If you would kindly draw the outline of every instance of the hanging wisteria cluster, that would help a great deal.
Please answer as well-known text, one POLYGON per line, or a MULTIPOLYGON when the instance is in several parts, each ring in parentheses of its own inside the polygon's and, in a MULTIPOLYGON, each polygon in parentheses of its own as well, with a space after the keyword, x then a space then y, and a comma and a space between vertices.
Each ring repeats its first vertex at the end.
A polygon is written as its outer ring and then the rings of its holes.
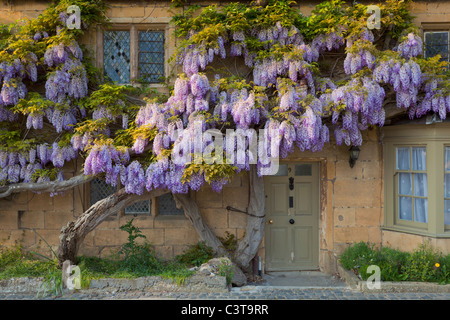
MULTIPOLYGON (((128 112, 123 100, 118 99, 113 107, 97 102, 86 113, 79 100, 88 97, 88 82, 81 49, 75 40, 51 42, 40 59, 31 53, 22 59, 0 62, 0 121, 11 122, 19 118, 12 108, 28 95, 25 83, 37 81, 39 59, 49 73, 45 85, 45 99, 52 103, 25 113, 27 130, 42 130, 50 124, 58 136, 55 142, 33 144, 27 151, 11 151, 0 149, 0 183, 32 182, 35 172, 55 168, 58 180, 63 180, 62 167, 81 153, 87 153, 83 168, 84 174, 102 177, 110 185, 123 185, 128 193, 141 194, 152 189, 165 188, 175 193, 185 193, 191 190, 198 191, 207 182, 218 193, 227 182, 227 174, 209 176, 205 167, 218 162, 235 173, 249 170, 251 164, 256 164, 260 175, 266 174, 271 159, 285 158, 297 148, 301 151, 320 151, 333 137, 338 145, 362 145, 362 131, 371 126, 384 126, 386 89, 391 87, 396 94, 397 107, 406 109, 412 119, 434 111, 443 119, 450 110, 450 95, 439 78, 421 68, 422 39, 414 33, 406 34, 389 54, 383 54, 374 46, 375 34, 364 26, 355 30, 344 24, 330 27, 327 32, 317 33, 313 31, 303 34, 297 20, 284 19, 280 13, 280 21, 271 21, 272 17, 263 18, 264 23, 234 28, 225 32, 204 32, 199 26, 187 33, 176 58, 182 72, 177 76, 170 96, 166 103, 148 102, 135 113, 128 112), (345 59, 338 61, 347 78, 339 83, 320 74, 321 58, 331 51, 345 53, 345 59), (117 128, 131 132, 132 142, 120 147, 114 140, 117 128), (96 123, 95 129, 81 129, 80 119, 96 123), (245 73, 239 80, 228 76, 233 70, 245 73), (234 61, 243 61, 237 68, 234 61), (250 148, 256 145, 256 152, 250 148)), ((37 44, 50 36, 44 31, 37 31, 32 38, 37 44)), ((67 19, 67 14, 61 13, 58 21, 63 25, 67 19)), ((38 182, 50 181, 49 175, 40 175, 38 182)), ((59 24, 56 31, 59 35, 62 29, 59 24)))
MULTIPOLYGON (((27 129, 39 130, 44 128, 44 118, 53 126, 57 134, 68 131, 72 131, 77 122, 77 117, 80 113, 79 109, 73 102, 88 95, 86 70, 81 61, 83 57, 82 51, 76 41, 72 40, 68 45, 62 43, 50 46, 46 49, 43 60, 50 73, 45 85, 45 97, 52 103, 46 104, 41 104, 41 100, 31 103, 33 112, 24 111, 26 118, 25 125, 27 129)), ((3 148, 0 152, 0 183, 34 182, 33 175, 37 172, 52 168, 56 170, 56 180, 64 179, 62 169, 66 163, 76 158, 78 154, 71 144, 61 143, 61 147, 56 140, 52 143, 42 143, 29 146, 28 150, 10 151, 3 148)), ((29 52, 22 59, 17 58, 10 62, 4 61, 0 63, 0 78, 2 88, 0 94, 0 121, 14 122, 18 120, 18 113, 13 110, 21 99, 26 99, 28 92, 25 81, 37 82, 38 78, 38 66, 39 60, 35 53, 29 52)), ((49 37, 48 33, 44 31, 34 33, 31 43, 37 43, 49 37)), ((51 177, 47 174, 42 174, 37 178, 37 182, 49 181, 51 177)))

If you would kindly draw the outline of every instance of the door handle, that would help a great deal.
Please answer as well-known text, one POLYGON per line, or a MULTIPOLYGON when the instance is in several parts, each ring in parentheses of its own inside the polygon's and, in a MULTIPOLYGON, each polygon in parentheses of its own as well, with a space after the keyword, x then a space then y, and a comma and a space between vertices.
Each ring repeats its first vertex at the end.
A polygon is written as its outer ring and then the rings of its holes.
POLYGON ((289 222, 290 224, 294 224, 295 222, 295 220, 294 219, 290 219, 289 222))
POLYGON ((273 220, 271 218, 268 222, 269 224, 273 224, 273 220))

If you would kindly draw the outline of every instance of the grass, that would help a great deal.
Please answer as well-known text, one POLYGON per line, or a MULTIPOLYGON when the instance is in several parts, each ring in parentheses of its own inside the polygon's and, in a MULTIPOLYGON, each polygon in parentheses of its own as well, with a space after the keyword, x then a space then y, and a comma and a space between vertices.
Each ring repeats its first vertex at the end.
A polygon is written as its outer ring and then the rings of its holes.
POLYGON ((376 265, 380 268, 382 281, 405 281, 436 282, 442 284, 446 284, 450 283, 450 255, 444 255, 436 250, 428 243, 424 243, 412 252, 404 252, 387 247, 376 249, 372 243, 361 242, 352 245, 344 251, 339 260, 343 267, 348 270, 352 270, 365 281, 372 274, 367 272, 367 268, 371 265, 376 265))
MULTIPOLYGON (((189 269, 193 266, 198 266, 214 257, 212 248, 208 247, 203 241, 189 247, 184 253, 177 256, 172 261, 165 261, 156 257, 153 248, 139 229, 132 224, 133 218, 124 225, 120 229, 128 233, 128 242, 124 243, 118 253, 108 258, 81 256, 77 258, 76 265, 80 268, 81 278, 81 288, 85 289, 90 287, 90 281, 94 279, 109 278, 134 278, 150 276, 157 276, 167 279, 171 279, 178 284, 184 283, 186 279, 195 273, 189 269)), ((46 257, 38 253, 27 252, 20 246, 0 248, 0 280, 21 277, 43 277, 46 284, 43 289, 45 294, 49 291, 54 294, 62 293, 62 271, 58 266, 56 253, 52 251, 53 258, 46 257)))

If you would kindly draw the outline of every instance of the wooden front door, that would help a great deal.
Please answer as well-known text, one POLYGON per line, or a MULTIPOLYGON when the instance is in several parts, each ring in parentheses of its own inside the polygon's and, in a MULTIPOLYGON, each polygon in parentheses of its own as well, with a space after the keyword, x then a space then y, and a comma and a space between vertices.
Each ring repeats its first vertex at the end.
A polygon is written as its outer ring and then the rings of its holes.
POLYGON ((318 269, 319 237, 319 163, 290 163, 281 164, 276 175, 264 177, 266 202, 266 227, 265 232, 266 266, 267 271, 311 270, 318 269))

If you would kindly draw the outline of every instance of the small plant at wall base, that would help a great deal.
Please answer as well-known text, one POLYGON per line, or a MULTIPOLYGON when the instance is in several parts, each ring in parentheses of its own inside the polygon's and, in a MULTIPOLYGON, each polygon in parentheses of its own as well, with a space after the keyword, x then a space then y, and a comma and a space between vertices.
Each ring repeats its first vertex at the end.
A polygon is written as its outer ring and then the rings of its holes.
POLYGON ((175 260, 188 266, 199 266, 206 262, 214 257, 213 249, 207 245, 204 241, 201 241, 196 244, 189 247, 184 253, 177 256, 175 260))
POLYGON ((361 279, 366 280, 371 275, 367 273, 367 268, 371 265, 376 265, 380 268, 382 281, 407 281, 436 282, 442 284, 446 284, 450 283, 450 255, 444 255, 435 250, 429 243, 424 243, 412 252, 404 252, 387 247, 376 249, 372 243, 361 242, 352 245, 343 252, 339 259, 340 262, 345 269, 354 271, 361 279))

